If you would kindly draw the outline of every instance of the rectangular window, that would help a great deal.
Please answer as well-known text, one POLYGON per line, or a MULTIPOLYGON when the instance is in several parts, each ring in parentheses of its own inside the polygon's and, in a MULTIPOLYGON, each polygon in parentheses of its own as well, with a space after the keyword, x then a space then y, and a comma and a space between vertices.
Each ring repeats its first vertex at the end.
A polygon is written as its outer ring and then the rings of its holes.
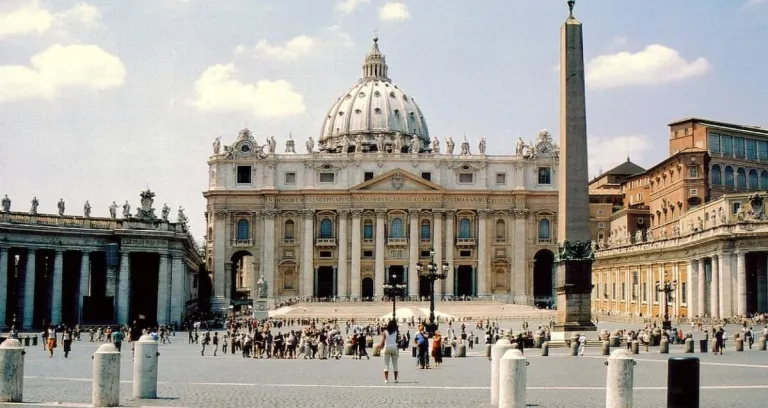
POLYGON ((644 218, 638 218, 637 220, 637 224, 640 225, 644 225, 644 218))
POLYGON ((697 189, 695 188, 693 188, 689 190, 689 195, 692 196, 697 196, 697 189))
POLYGON ((372 240, 373 238, 373 224, 371 223, 366 223, 363 228, 363 239, 368 240, 372 240))
POLYGON ((606 283, 604 284, 603 293, 603 297, 607 299, 609 294, 608 293, 608 284, 606 283))
POLYGON ((197 289, 198 287, 198 277, 197 275, 193 275, 193 289, 197 289))
POLYGON ((744 138, 740 137, 735 137, 733 140, 733 145, 734 153, 736 157, 745 157, 745 142, 744 138))
POLYGON ((366 181, 370 180, 374 177, 374 173, 372 172, 364 172, 364 181, 366 181))
POLYGON ((431 181, 431 172, 422 172, 421 175, 422 179, 429 181, 431 181))
POLYGON ((320 173, 319 177, 321 183, 334 183, 335 181, 335 173, 329 173, 325 172, 327 173, 320 173))
POLYGON ((643 283, 642 286, 642 296, 643 302, 647 302, 647 283, 643 283))
POLYGON ((716 133, 709 133, 708 140, 709 138, 709 151, 712 153, 721 153, 721 144, 720 135, 716 133))
POLYGON ((538 183, 541 184, 547 185, 551 184, 551 168, 549 167, 540 167, 538 170, 538 183))
POLYGON ((768 142, 763 141, 759 141, 758 144, 758 156, 759 160, 768 160, 768 142))
POLYGON ((320 251, 319 253, 319 257, 322 258, 332 258, 333 252, 331 251, 320 251))
POLYGON ((496 184, 506 184, 506 173, 496 173, 496 184))
POLYGON ((251 184, 252 166, 237 166, 237 184, 251 184))
POLYGON ((616 283, 613 283, 612 286, 612 299, 617 299, 617 295, 616 290, 617 288, 616 283))
POLYGON ((465 184, 469 184, 473 183, 473 174, 471 173, 460 173, 459 176, 459 183, 465 184))
POLYGON ((285 184, 295 184, 296 182, 296 173, 294 172, 286 172, 285 175, 285 184))
POLYGON ((733 203, 732 206, 732 214, 736 214, 738 211, 740 207, 740 203, 733 203))
POLYGON ((621 286, 621 300, 624 301, 626 300, 626 283, 622 283, 621 286))
POLYGON ((603 229, 605 226, 604 222, 598 222, 598 228, 603 229))
POLYGON ((689 167, 689 177, 692 178, 697 178, 698 176, 698 167, 689 167))
POLYGON ((463 258, 468 258, 472 256, 472 251, 470 250, 460 250, 459 252, 459 256, 463 258))
POLYGON ((745 144, 746 152, 746 156, 748 160, 756 160, 757 158, 757 149, 756 145, 757 143, 755 140, 751 139, 746 139, 745 144))
POLYGON ((604 214, 604 210, 602 209, 598 209, 597 211, 597 215, 600 216, 602 216, 604 214))
POLYGON ((657 303, 659 302, 659 292, 654 286, 654 302, 657 303))
POLYGON ((637 301, 637 293, 639 273, 638 271, 634 271, 632 274, 632 298, 631 296, 632 301, 637 301))
POLYGON ((723 155, 729 156, 733 156, 733 140, 731 136, 727 136, 723 135, 721 137, 721 143, 722 151, 723 155))
POLYGON ((680 299, 681 297, 681 303, 685 304, 687 303, 687 299, 686 282, 681 282, 681 294, 680 299))
POLYGON ((420 251, 420 257, 423 258, 428 258, 430 255, 430 251, 428 250, 424 250, 420 251))
POLYGON ((363 257, 366 258, 373 258, 374 254, 373 256, 374 251, 372 250, 364 250, 363 253, 363 257))

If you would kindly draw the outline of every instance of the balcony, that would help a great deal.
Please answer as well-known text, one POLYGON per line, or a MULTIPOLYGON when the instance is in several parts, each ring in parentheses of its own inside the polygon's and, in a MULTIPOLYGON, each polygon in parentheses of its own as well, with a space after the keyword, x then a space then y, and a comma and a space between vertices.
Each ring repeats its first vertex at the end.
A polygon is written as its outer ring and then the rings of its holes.
POLYGON ((432 243, 432 239, 428 237, 423 237, 420 239, 420 243, 423 244, 428 244, 432 243))
POLYGON ((336 238, 316 238, 315 241, 315 246, 318 247, 335 247, 336 245, 336 238))
POLYGON ((365 245, 373 245, 374 243, 374 239, 369 238, 366 238, 362 239, 362 244, 365 245))
POLYGON ((231 242, 231 246, 234 247, 249 247, 253 246, 253 240, 251 239, 233 239, 231 242))
POLYGON ((387 240, 387 246, 407 246, 408 242, 408 238, 401 238, 389 237, 387 240))
POLYGON ((506 239, 505 237, 496 237, 495 240, 496 244, 505 244, 507 240, 506 239))
POLYGON ((476 245, 476 238, 457 238, 456 241, 456 245, 459 246, 472 247, 476 245))
POLYGON ((283 238, 282 243, 284 244, 282 245, 291 246, 296 245, 296 240, 293 238, 283 238))

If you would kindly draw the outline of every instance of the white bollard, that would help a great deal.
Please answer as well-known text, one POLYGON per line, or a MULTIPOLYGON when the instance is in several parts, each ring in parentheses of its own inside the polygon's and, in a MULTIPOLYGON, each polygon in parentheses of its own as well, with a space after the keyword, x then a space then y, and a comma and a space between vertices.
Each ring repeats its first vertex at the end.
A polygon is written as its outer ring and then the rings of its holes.
POLYGON ((22 402, 23 390, 24 362, 24 356, 26 353, 20 341, 16 339, 6 339, 0 346, 0 367, 2 367, 2 372, 0 372, 0 402, 22 402))
POLYGON ((506 351, 500 362, 499 387, 499 408, 524 408, 526 405, 526 375, 528 362, 520 350, 515 349, 506 351))
POLYGON ((631 408, 633 405, 633 389, 634 367, 635 363, 634 359, 629 351, 624 349, 619 349, 612 352, 610 356, 605 363, 608 367, 607 372, 606 395, 606 408, 631 408))
POLYGON ((120 398, 120 360, 121 354, 112 343, 101 345, 93 357, 93 380, 92 403, 92 407, 114 407, 119 406, 120 398))
POLYGON ((142 335, 135 345, 134 363, 133 370, 133 397, 136 399, 157 399, 158 365, 158 342, 150 335, 142 335))
POLYGON ((491 359, 492 363, 491 370, 491 405, 498 405, 499 401, 499 374, 500 360, 506 351, 514 348, 509 340, 504 338, 498 340, 495 345, 492 346, 491 351, 491 359))

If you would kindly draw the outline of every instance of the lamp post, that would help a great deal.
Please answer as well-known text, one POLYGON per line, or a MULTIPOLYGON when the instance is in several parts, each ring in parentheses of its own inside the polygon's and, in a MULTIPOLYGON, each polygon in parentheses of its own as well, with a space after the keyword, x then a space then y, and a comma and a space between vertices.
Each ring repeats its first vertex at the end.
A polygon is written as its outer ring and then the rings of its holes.
POLYGON ((656 287, 657 291, 663 293, 665 301, 664 308, 664 314, 663 318, 662 327, 665 331, 671 329, 671 322, 669 316, 669 304, 672 299, 671 293, 675 291, 676 285, 677 284, 676 279, 672 281, 656 282, 656 287))
POLYGON ((432 247, 430 250, 430 258, 429 262, 425 268, 421 263, 417 263, 417 269, 420 279, 427 280, 429 281, 430 296, 430 308, 429 323, 424 324, 426 330, 430 338, 437 330, 438 326, 435 322, 435 318, 434 311, 435 307, 434 300, 434 282, 437 280, 446 279, 450 267, 447 262, 443 262, 442 265, 437 265, 434 260, 435 252, 432 247))
POLYGON ((406 285, 399 283, 392 283, 397 276, 393 274, 390 279, 390 283, 385 283, 383 286, 384 294, 392 299, 393 306, 392 313, 392 318, 396 319, 396 298, 405 295, 406 285))

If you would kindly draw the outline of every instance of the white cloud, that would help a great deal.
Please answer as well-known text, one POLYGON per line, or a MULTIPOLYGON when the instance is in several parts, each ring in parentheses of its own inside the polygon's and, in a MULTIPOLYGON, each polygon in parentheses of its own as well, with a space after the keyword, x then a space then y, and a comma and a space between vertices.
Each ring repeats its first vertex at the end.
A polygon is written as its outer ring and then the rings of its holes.
POLYGON ((35 55, 30 58, 31 66, 12 65, 0 66, 0 102, 8 102, 19 99, 38 98, 52 99, 58 96, 62 89, 69 87, 79 87, 89 89, 105 89, 120 86, 124 83, 126 72, 124 65, 118 57, 108 53, 96 45, 72 45, 64 46, 56 44, 35 55))
POLYGON ((605 172, 622 163, 629 157, 633 163, 637 164, 644 159, 646 154, 651 150, 651 146, 648 141, 648 137, 643 135, 628 135, 626 136, 603 137, 595 136, 590 136, 588 140, 588 165, 590 178, 599 175, 600 171, 605 172))
POLYGON ((586 81, 589 86, 595 88, 608 88, 638 85, 650 85, 668 83, 705 74, 710 70, 711 66, 705 58, 701 57, 689 62, 682 58, 676 50, 662 45, 655 44, 648 46, 643 50, 636 53, 624 52, 599 56, 589 61, 586 65, 586 81))
POLYGON ((334 9, 341 12, 345 14, 349 14, 353 12, 358 6, 364 3, 369 3, 371 0, 340 0, 335 4, 334 9))
MULTIPOLYGON (((297 58, 311 52, 316 43, 316 40, 306 35, 302 35, 291 39, 283 45, 270 45, 267 40, 263 39, 258 42, 254 48, 257 54, 258 55, 273 59, 282 60, 289 60, 297 58)), ((236 55, 238 53, 239 47, 235 51, 236 55)))
POLYGON ((242 82, 232 76, 238 72, 233 63, 227 64, 217 64, 206 69, 195 83, 195 98, 187 103, 201 111, 247 111, 260 118, 283 118, 297 115, 306 111, 302 95, 294 91, 291 83, 284 80, 261 80, 253 84, 242 82))
POLYGON ((768 0, 748 0, 743 4, 742 8, 747 8, 757 6, 763 4, 768 3, 768 0))
POLYGON ((616 48, 623 46, 627 43, 628 39, 626 37, 620 36, 615 36, 612 40, 609 46, 609 47, 613 49, 616 48))
POLYGON ((36 1, 26 6, 4 14, 0 14, 0 38, 16 35, 24 35, 35 34, 40 35, 48 31, 54 26, 67 26, 73 22, 77 22, 87 27, 91 28, 97 26, 101 19, 101 14, 96 7, 90 5, 85 3, 80 3, 67 10, 61 12, 55 13, 42 7, 36 1))
POLYGON ((393 21, 391 20, 400 21, 405 20, 410 18, 411 16, 407 6, 403 3, 399 2, 390 2, 383 5, 379 10, 379 19, 386 21, 393 21))

